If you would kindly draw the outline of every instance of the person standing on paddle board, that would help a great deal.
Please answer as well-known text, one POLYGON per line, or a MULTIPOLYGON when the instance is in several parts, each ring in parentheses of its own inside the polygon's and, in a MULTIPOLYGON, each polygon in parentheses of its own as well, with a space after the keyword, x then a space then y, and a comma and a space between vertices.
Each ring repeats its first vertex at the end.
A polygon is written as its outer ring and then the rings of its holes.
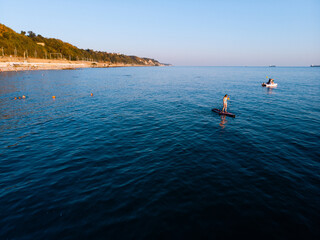
POLYGON ((222 112, 227 112, 227 100, 231 100, 230 99, 227 94, 226 94, 223 99, 223 107, 222 112))

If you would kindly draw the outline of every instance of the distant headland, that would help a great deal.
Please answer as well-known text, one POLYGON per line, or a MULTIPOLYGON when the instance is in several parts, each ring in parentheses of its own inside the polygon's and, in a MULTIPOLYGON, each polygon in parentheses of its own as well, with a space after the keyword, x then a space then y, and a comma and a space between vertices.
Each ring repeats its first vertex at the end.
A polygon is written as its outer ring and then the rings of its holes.
POLYGON ((164 64, 154 59, 148 58, 143 58, 135 56, 129 56, 118 53, 112 53, 100 51, 95 51, 91 49, 80 49, 73 45, 54 38, 47 38, 35 33, 31 31, 18 33, 6 26, 0 23, 0 71, 13 71, 26 70, 49 69, 69 69, 95 67, 113 67, 136 66, 168 66, 171 64, 164 64))

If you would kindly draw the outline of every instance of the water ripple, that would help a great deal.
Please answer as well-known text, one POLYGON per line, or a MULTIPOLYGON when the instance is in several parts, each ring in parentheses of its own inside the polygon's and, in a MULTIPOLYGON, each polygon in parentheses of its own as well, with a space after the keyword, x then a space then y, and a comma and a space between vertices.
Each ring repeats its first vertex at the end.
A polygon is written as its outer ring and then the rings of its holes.
POLYGON ((131 68, 87 69, 79 71, 42 71, 0 75, 0 135, 0 239, 115 239, 214 238, 223 239, 238 236, 249 238, 278 239, 298 238, 305 239, 317 239, 320 235, 318 228, 319 219, 320 153, 318 148, 320 137, 320 127, 319 72, 309 68, 174 67, 168 68, 131 68), (231 98, 228 109, 236 114, 236 118, 224 118, 210 111, 212 107, 221 107, 221 98, 227 92, 231 98), (275 89, 264 89, 260 84, 265 75, 273 75, 280 85, 275 89), (22 101, 12 99, 23 93, 29 97, 22 101))

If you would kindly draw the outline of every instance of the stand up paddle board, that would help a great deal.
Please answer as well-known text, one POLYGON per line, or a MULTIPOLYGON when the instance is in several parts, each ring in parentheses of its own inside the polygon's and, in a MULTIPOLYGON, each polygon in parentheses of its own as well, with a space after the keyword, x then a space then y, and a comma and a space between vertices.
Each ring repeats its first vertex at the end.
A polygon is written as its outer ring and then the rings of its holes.
POLYGON ((228 112, 223 112, 220 110, 215 108, 213 109, 212 110, 212 111, 218 113, 220 115, 224 115, 232 117, 236 117, 234 116, 236 115, 228 112))

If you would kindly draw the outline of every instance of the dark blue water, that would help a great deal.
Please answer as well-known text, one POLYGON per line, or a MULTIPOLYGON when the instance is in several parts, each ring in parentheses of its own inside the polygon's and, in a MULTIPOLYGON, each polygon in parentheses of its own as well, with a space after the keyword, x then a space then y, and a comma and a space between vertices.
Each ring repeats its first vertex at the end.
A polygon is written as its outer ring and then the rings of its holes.
POLYGON ((262 239, 317 239, 320 235, 320 74, 320 68, 206 67, 143 67, 137 68, 88 69, 68 71, 43 71, 8 73, 0 74, 0 239, 237 239, 241 238, 262 239), (210 111, 212 107, 222 108, 222 98, 226 93, 230 96, 228 110, 236 114, 236 118, 222 117, 210 111), (275 89, 261 88, 261 83, 267 80, 266 76, 273 77, 279 86, 275 89), (16 100, 12 98, 27 95, 26 99, 16 100))

